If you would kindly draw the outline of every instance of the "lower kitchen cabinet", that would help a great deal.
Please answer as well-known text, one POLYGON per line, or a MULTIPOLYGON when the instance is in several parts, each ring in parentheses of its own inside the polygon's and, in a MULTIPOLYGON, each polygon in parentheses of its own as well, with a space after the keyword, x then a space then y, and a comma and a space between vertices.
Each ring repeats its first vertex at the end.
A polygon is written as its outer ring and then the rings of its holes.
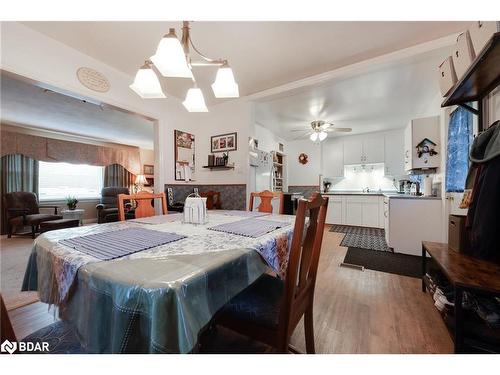
POLYGON ((326 219, 326 224, 339 224, 357 226, 384 228, 383 212, 380 212, 383 208, 382 204, 383 200, 382 196, 347 195, 334 195, 328 194, 329 201, 326 219))

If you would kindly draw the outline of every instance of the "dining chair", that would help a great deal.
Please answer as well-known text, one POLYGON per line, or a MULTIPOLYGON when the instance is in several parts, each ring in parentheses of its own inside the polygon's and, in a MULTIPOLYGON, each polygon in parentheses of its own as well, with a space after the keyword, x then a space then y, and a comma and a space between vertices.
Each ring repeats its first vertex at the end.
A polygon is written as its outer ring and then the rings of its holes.
POLYGON ((313 318, 313 307, 316 278, 321 248, 328 201, 328 197, 322 198, 319 193, 314 193, 309 200, 300 199, 298 206, 285 281, 266 273, 236 296, 219 311, 215 318, 215 324, 223 326, 251 338, 265 343, 275 348, 278 352, 285 353, 289 351, 289 340, 300 320, 304 317, 306 348, 307 353, 315 353, 313 318), (306 224, 306 215, 309 219, 306 224))
MULTIPOLYGON (((32 352, 30 353, 42 354, 46 353, 51 354, 76 354, 85 353, 79 342, 76 333, 69 324, 60 320, 40 329, 24 338, 20 341, 36 344, 49 343, 48 352, 32 352)), ((7 340, 13 343, 18 342, 2 296, 0 293, 0 323, 1 321, 0 339, 3 344, 7 340)), ((18 350, 14 346, 13 350, 18 350)))
POLYGON ((260 198, 260 203, 256 210, 260 212, 273 213, 272 200, 278 198, 280 202, 279 205, 279 214, 283 214, 284 208, 284 196, 282 192, 272 192, 268 190, 265 190, 261 192, 250 192, 250 198, 249 211, 253 211, 254 205, 254 198, 256 197, 260 198))
POLYGON ((164 215, 169 213, 168 212, 166 200, 166 196, 164 192, 156 194, 143 191, 137 193, 128 195, 124 194, 118 194, 118 207, 119 221, 125 221, 126 216, 125 205, 125 201, 129 200, 136 202, 135 214, 135 218, 141 218, 146 217, 155 216, 155 209, 152 204, 153 200, 157 198, 161 199, 162 207, 162 212, 164 215))

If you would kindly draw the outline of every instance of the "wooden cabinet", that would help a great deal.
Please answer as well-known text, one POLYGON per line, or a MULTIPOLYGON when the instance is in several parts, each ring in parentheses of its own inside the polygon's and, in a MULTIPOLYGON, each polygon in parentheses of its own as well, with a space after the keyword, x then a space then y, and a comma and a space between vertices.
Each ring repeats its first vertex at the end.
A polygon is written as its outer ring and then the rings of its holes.
POLYGON ((385 167, 384 174, 387 176, 400 176, 405 174, 405 165, 404 130, 397 130, 385 134, 385 167))
POLYGON ((417 169, 438 168, 440 165, 441 156, 440 151, 440 136, 439 117, 436 116, 412 120, 411 120, 405 130, 405 134, 404 138, 405 144, 405 170, 417 169), (435 144, 434 149, 439 152, 436 155, 424 154, 419 157, 417 153, 417 145, 425 139, 427 139, 435 144))
POLYGON ((385 144, 383 135, 377 134, 378 135, 355 136, 344 141, 344 164, 349 165, 355 164, 378 163, 384 163, 384 144, 385 144))
POLYGON ((322 175, 325 177, 344 177, 344 143, 340 140, 334 140, 332 141, 327 141, 322 144, 322 175))

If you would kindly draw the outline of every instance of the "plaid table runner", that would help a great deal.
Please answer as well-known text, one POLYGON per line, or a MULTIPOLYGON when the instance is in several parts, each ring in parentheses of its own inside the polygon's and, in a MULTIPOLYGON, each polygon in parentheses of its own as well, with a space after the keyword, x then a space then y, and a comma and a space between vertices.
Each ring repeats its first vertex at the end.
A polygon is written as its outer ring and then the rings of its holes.
POLYGON ((224 215, 234 216, 249 217, 259 217, 271 215, 269 213, 254 211, 231 210, 230 210, 222 210, 217 212, 220 213, 224 215))
POLYGON ((178 234, 158 231, 140 228, 128 228, 126 229, 94 234, 61 240, 60 243, 81 252, 101 260, 110 260, 115 259, 182 239, 187 237, 178 234))
POLYGON ((270 220, 264 220, 246 219, 244 220, 222 224, 212 227, 208 228, 208 229, 216 231, 239 235, 243 236, 248 237, 256 238, 276 230, 290 225, 290 223, 270 220))

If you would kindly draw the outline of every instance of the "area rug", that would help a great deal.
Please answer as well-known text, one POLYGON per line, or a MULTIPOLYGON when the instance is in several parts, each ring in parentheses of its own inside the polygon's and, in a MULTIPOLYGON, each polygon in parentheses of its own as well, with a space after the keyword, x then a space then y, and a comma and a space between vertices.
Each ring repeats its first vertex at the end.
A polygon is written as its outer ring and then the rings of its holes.
POLYGON ((421 270, 422 264, 421 257, 417 256, 398 253, 375 251, 361 248, 349 247, 343 262, 346 263, 362 266, 368 269, 417 278, 422 278, 421 270))
POLYGON ((350 247, 374 250, 392 252, 392 248, 389 248, 385 240, 385 233, 384 229, 367 227, 362 227, 339 225, 333 225, 330 230, 331 232, 344 233, 345 235, 339 246, 350 247))
POLYGON ((26 268, 33 244, 33 239, 26 237, 13 237, 9 239, 4 236, 0 236, 0 290, 8 311, 34 302, 39 300, 37 292, 21 292, 21 288, 26 268))

